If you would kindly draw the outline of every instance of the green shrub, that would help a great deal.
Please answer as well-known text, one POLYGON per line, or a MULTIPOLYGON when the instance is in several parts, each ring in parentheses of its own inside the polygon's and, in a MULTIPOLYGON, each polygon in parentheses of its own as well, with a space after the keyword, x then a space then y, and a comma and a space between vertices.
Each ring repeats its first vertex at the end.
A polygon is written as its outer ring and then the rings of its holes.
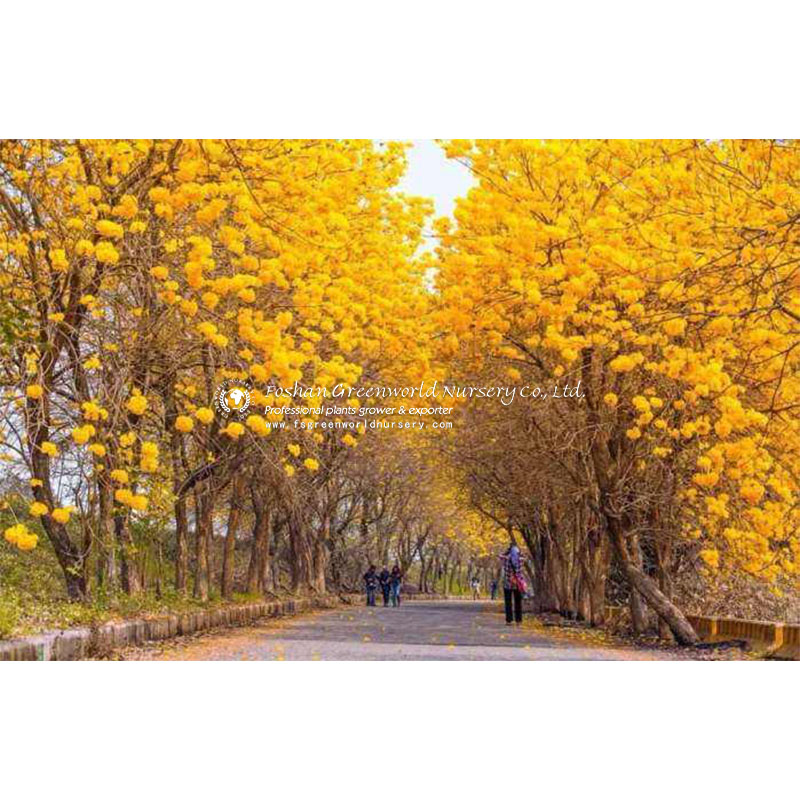
POLYGON ((6 638, 10 637, 16 626, 19 617, 19 613, 15 603, 8 599, 0 598, 0 639, 6 638))

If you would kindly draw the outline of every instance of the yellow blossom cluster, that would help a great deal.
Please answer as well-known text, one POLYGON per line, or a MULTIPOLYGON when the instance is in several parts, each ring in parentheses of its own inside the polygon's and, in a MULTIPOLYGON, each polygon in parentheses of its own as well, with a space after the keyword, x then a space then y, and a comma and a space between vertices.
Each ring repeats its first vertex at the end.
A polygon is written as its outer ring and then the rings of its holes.
POLYGON ((30 532, 24 524, 19 523, 5 529, 4 534, 5 540, 12 544, 17 546, 21 551, 29 551, 36 547, 38 540, 38 536, 30 532))

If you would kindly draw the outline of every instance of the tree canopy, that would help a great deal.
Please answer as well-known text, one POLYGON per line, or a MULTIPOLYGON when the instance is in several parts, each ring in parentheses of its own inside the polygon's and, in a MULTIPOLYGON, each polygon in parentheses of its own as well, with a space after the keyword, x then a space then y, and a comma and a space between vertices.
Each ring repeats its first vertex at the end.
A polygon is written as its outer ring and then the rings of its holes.
MULTIPOLYGON (((436 221, 437 252, 420 248, 433 205, 397 190, 406 162, 405 145, 364 140, 2 140, 0 144, 0 380, 7 402, 1 415, 5 540, 23 556, 45 538, 59 561, 69 597, 85 600, 97 588, 136 594, 167 580, 202 599, 236 590, 317 592, 356 587, 366 562, 397 560, 426 588, 454 569, 494 574, 495 556, 511 534, 525 543, 539 604, 598 622, 614 593, 630 602, 635 625, 651 610, 679 641, 694 641, 681 606, 724 576, 745 576, 777 591, 796 591, 800 547, 797 501, 800 446, 800 149, 794 141, 591 141, 447 140, 445 152, 472 171, 477 181, 450 218, 436 221), (459 384, 569 386, 580 396, 561 400, 451 401, 453 429, 403 432, 345 425, 363 403, 275 391, 282 388, 415 384, 425 380, 459 384), (250 405, 245 415, 219 413, 216 394, 225 381, 246 387, 250 405), (297 426, 291 412, 303 406, 334 427, 297 426)), ((423 406, 440 400, 394 398, 363 405, 423 406)))

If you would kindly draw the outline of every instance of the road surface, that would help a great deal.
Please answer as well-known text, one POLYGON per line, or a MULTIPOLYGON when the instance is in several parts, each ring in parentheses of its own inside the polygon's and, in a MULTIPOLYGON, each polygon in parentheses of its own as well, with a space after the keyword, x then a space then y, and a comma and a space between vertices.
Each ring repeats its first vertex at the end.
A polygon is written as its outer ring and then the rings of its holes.
POLYGON ((538 627, 507 627, 498 603, 463 601, 410 601, 397 608, 347 606, 300 616, 270 621, 258 626, 220 632, 193 639, 148 646, 125 654, 124 658, 176 660, 539 660, 658 660, 671 658, 669 651, 586 642, 538 627))

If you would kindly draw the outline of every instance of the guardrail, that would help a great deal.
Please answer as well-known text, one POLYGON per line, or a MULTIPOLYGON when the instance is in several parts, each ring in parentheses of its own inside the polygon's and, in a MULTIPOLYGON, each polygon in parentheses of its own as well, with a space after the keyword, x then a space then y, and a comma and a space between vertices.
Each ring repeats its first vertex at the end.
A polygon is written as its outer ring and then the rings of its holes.
MULTIPOLYGON (((789 624, 773 622, 698 615, 687 615, 687 619, 693 627, 701 641, 711 643, 717 642, 744 641, 751 649, 758 650, 775 657, 792 660, 800 660, 800 624, 789 624)), ((628 606, 605 606, 605 626, 612 628, 618 626, 630 617, 628 606)))
MULTIPOLYGON (((775 657, 800 661, 800 625, 763 621, 688 614, 687 618, 702 642, 712 643, 717 642, 744 641, 753 649, 761 650, 775 657)), ((606 619, 608 624, 618 624, 628 613, 627 606, 606 607, 606 619)))
POLYGON ((796 660, 800 659, 800 625, 793 625, 763 621, 745 620, 730 618, 687 615, 688 620, 703 642, 717 642, 735 640, 743 640, 756 648, 763 649, 776 657, 796 660))

